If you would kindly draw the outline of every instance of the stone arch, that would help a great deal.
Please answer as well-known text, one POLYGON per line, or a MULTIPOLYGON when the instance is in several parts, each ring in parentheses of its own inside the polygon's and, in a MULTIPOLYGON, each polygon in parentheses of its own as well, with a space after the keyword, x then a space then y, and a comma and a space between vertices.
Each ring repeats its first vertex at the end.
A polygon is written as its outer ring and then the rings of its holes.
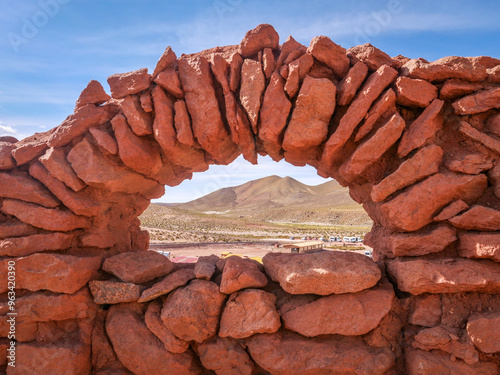
MULTIPOLYGON (((105 301, 111 294, 139 296, 154 277, 172 273, 172 265, 135 252, 148 249, 149 235, 140 229, 138 218, 152 199, 164 195, 164 186, 174 186, 212 164, 228 164, 241 154, 253 164, 261 154, 297 165, 313 165, 321 176, 332 177, 350 189, 351 196, 363 205, 376 224, 366 239, 374 248, 374 258, 397 289, 398 298, 388 300, 390 312, 362 337, 308 338, 282 329, 279 334, 253 336, 250 352, 256 364, 273 373, 288 373, 292 367, 315 372, 319 368, 301 368, 289 354, 289 368, 279 368, 266 353, 293 350, 288 345, 306 345, 335 362, 339 352, 350 358, 341 369, 365 373, 363 365, 380 374, 392 367, 425 363, 429 370, 442 366, 458 371, 496 372, 498 363, 484 353, 499 352, 498 341, 485 327, 500 322, 500 114, 500 60, 487 57, 447 57, 430 63, 422 59, 393 58, 369 44, 346 50, 325 36, 315 37, 307 48, 290 37, 281 45, 273 26, 261 25, 246 34, 240 45, 221 47, 178 58, 168 47, 151 75, 144 69, 108 77, 111 98, 97 81, 91 81, 79 97, 74 111, 60 126, 17 142, 4 138, 0 144, 1 204, 0 224, 1 292, 7 292, 8 263, 15 261, 19 316, 17 361, 21 372, 99 373, 125 367, 138 374, 153 369, 132 350, 133 340, 110 344, 106 335, 116 337, 125 320, 161 359, 150 365, 166 367, 170 373, 199 373, 198 355, 206 368, 210 354, 231 351, 246 370, 254 363, 234 338, 220 338, 204 346, 187 341, 171 335, 170 352, 147 340, 152 335, 141 318, 147 310, 150 318, 160 315, 161 302, 130 304, 109 314, 94 304, 86 284, 115 275, 122 281, 93 286, 105 301), (461 299, 476 315, 461 314, 460 322, 438 324, 450 316, 440 312, 443 304, 458 306, 461 299), (126 252, 130 261, 102 267, 104 259, 126 252), (411 345, 403 343, 398 335, 404 330, 412 337, 421 334, 411 345), (425 335, 440 334, 446 344, 431 344, 425 335), (364 365, 349 352, 365 352, 364 365), (145 276, 139 268, 147 265, 153 276, 145 276), (460 340, 446 329, 461 329, 460 340), (448 360, 449 354, 461 359, 458 364, 448 360)), ((214 284, 192 283, 192 293, 209 293, 214 284)), ((265 270, 274 281, 283 281, 279 273, 269 260, 265 270)), ((271 298, 256 291, 252 299, 265 306, 271 298)), ((362 301, 355 291, 347 289, 348 297, 362 301)), ((354 260, 367 271, 366 259, 354 260)), ((214 268, 208 259, 200 267, 214 268)), ((8 327, 6 314, 2 324, 8 327)))

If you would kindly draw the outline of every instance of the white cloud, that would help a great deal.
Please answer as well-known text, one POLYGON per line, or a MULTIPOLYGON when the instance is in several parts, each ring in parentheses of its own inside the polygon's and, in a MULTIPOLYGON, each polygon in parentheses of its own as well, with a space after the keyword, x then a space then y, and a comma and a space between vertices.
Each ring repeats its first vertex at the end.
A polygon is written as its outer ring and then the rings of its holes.
POLYGON ((10 125, 6 125, 1 122, 0 123, 0 136, 5 135, 18 135, 17 131, 11 126, 10 125))

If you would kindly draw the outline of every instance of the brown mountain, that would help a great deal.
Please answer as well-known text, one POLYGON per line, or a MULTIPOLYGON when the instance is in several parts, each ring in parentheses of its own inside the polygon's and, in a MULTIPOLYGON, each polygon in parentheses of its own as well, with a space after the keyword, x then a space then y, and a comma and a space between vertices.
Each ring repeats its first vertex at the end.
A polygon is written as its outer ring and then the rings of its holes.
POLYGON ((269 176, 234 187, 223 188, 200 198, 186 203, 175 205, 176 209, 202 213, 215 213, 230 216, 240 216, 271 221, 292 222, 315 222, 344 224, 348 222, 354 224, 368 224, 372 223, 360 204, 352 200, 347 189, 340 186, 336 181, 332 180, 316 186, 306 185, 290 177, 269 176))

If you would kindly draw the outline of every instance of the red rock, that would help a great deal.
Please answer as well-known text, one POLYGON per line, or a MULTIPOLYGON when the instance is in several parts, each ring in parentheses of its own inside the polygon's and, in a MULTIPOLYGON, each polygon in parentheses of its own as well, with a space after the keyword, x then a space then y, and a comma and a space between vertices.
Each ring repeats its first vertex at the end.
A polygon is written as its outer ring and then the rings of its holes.
POLYGON ((100 205, 99 203, 84 195, 84 194, 75 192, 67 187, 64 183, 53 177, 50 174, 47 170, 40 162, 30 164, 29 171, 30 175, 38 180, 42 183, 68 208, 77 215, 86 216, 90 217, 95 216, 99 213, 100 205))
MULTIPOLYGON (((48 135, 42 133, 43 135, 41 140, 37 140, 31 141, 23 140, 15 144, 15 149, 13 149, 11 154, 14 159, 17 166, 23 165, 29 162, 37 157, 41 154, 48 148, 47 141, 48 135)), ((37 133, 36 133, 34 137, 37 137, 37 133)))
POLYGON ((2 209, 3 212, 14 216, 24 222, 33 226, 51 231, 58 231, 65 232, 80 228, 85 228, 91 225, 87 217, 77 216, 67 210, 63 210, 58 208, 50 209, 34 204, 10 199, 4 199, 2 209))
POLYGON ((181 143, 185 144, 189 146, 195 146, 195 141, 193 135, 189 114, 187 110, 187 106, 183 100, 177 100, 174 104, 175 115, 174 122, 175 127, 177 135, 177 140, 181 143))
POLYGON ((173 270, 174 266, 166 257, 154 251, 139 251, 123 253, 107 258, 104 262, 102 269, 105 271, 114 275, 124 282, 140 284, 168 274, 173 270))
POLYGON ((31 235, 37 233, 37 230, 33 227, 22 222, 14 218, 12 218, 7 221, 0 223, 0 239, 3 239, 13 237, 19 237, 31 235))
POLYGON ((300 51, 303 55, 306 51, 308 49, 303 45, 295 40, 291 35, 286 40, 281 47, 281 50, 277 60, 275 70, 279 71, 290 54, 296 51, 300 51))
POLYGON ((264 149, 276 160, 281 152, 281 137, 286 126, 287 121, 292 105, 288 99, 284 91, 284 81, 278 72, 274 72, 272 76, 269 84, 265 92, 260 114, 260 126, 258 135, 263 142, 264 149))
POLYGON ((458 130, 463 134, 476 141, 482 144, 486 147, 492 150, 498 154, 500 154, 500 141, 497 140, 479 131, 466 122, 461 120, 460 125, 458 130))
POLYGON ((484 112, 489 110, 493 108, 500 108, 500 88, 494 88, 487 90, 483 91, 464 97, 453 103, 454 108, 456 113, 461 115, 470 114, 474 114, 484 112))
POLYGON ((408 349, 406 352, 406 368, 409 374, 429 375, 440 374, 450 374, 463 375, 476 374, 493 375, 497 373, 498 369, 496 364, 489 362, 482 362, 472 366, 465 363, 459 360, 452 361, 448 355, 437 352, 430 352, 413 349, 408 349))
POLYGON ((424 145, 426 141, 433 138, 438 130, 443 126, 443 119, 442 110, 444 102, 436 98, 420 115, 408 128, 404 133, 398 148, 398 156, 401 158, 407 156, 411 151, 424 145))
POLYGON ((396 171, 385 178, 372 188, 371 197, 374 202, 380 202, 384 200, 393 193, 422 179, 437 172, 443 156, 443 151, 439 146, 431 145, 420 150, 412 157, 401 164, 396 171))
POLYGON ((306 338, 294 333, 284 331, 272 334, 265 334, 255 335, 246 340, 248 350, 253 360, 265 370, 276 375, 305 375, 328 374, 359 374, 365 375, 386 374, 394 365, 394 356, 390 350, 385 348, 381 349, 372 348, 366 344, 358 337, 331 336, 319 338, 306 338))
POLYGON ((310 303, 299 306, 282 314, 283 323, 284 327, 307 337, 311 337, 329 334, 336 334, 350 336, 363 335, 377 327, 383 318, 390 310, 394 294, 391 284, 386 283, 381 286, 355 293, 342 294, 323 297, 310 303))
POLYGON ((16 138, 12 136, 0 136, 0 143, 16 143, 20 141, 16 138))
POLYGON ((487 121, 487 128, 489 132, 496 136, 500 137, 500 113, 496 113, 489 117, 487 121))
POLYGON ((398 72, 386 65, 384 65, 371 75, 367 80, 347 110, 346 114, 341 119, 339 125, 335 131, 330 137, 326 143, 323 158, 330 165, 332 161, 337 158, 343 147, 353 133, 355 129, 365 116, 371 105, 388 85, 392 83, 398 72))
POLYGON ((91 80, 84 90, 81 93, 76 103, 75 107, 75 111, 84 106, 90 104, 101 105, 112 98, 107 94, 105 92, 102 86, 99 82, 95 80, 91 80))
POLYGON ((165 276, 162 280, 155 284, 150 288, 145 290, 142 294, 138 302, 147 302, 152 300, 162 295, 167 294, 173 290, 188 283, 191 280, 195 278, 194 270, 190 269, 180 269, 165 276))
POLYGON ((339 85, 337 99, 338 105, 344 106, 350 104, 367 75, 368 71, 368 67, 362 62, 357 62, 349 71, 347 75, 343 78, 339 85))
POLYGON ((466 203, 459 199, 451 203, 442 210, 440 212, 434 219, 436 221, 443 221, 447 220, 461 212, 469 208, 469 207, 466 203))
POLYGON ((144 175, 151 177, 158 173, 162 166, 163 165, 160 153, 158 148, 154 147, 154 144, 143 138, 136 136, 128 125, 127 121, 123 115, 119 114, 112 119, 111 121, 117 142, 118 143, 119 155, 124 164, 130 168, 144 175))
POLYGON ((396 112, 396 95, 393 90, 389 88, 376 100, 368 112, 365 116, 365 120, 356 133, 355 142, 359 142, 363 138, 371 132, 377 122, 384 117, 387 113, 391 113, 396 112))
POLYGON ((269 80, 271 76, 275 69, 276 64, 274 55, 271 48, 264 48, 263 53, 262 61, 263 69, 266 79, 269 80))
POLYGON ((401 75, 425 80, 430 82, 435 81, 444 81, 451 78, 456 78, 468 81, 475 82, 485 81, 487 75, 485 67, 480 64, 472 58, 452 56, 442 58, 430 63, 421 58, 417 59, 413 59, 404 64, 401 69, 401 75))
POLYGON ((92 333, 91 342, 92 355, 91 362, 93 371, 101 375, 111 375, 114 371, 119 375, 121 370, 124 375, 128 372, 117 359, 110 342, 105 332, 104 324, 108 312, 103 310, 98 310, 98 312, 92 333))
POLYGON ((153 81, 163 87, 166 91, 172 95, 177 98, 182 98, 184 95, 181 85, 178 73, 175 69, 169 68, 159 73, 153 81))
MULTIPOLYGON (((38 329, 38 322, 34 322, 29 320, 23 320, 19 317, 16 317, 16 330, 15 335, 18 343, 25 342, 29 342, 33 341, 37 339, 38 329)), ((3 314, 0 318, 0 337, 7 338, 9 334, 10 330, 10 322, 8 322, 9 316, 3 314)))
POLYGON ((403 256, 419 256, 439 252, 443 250, 449 245, 457 240, 455 228, 444 225, 440 225, 421 232, 415 233, 388 234, 384 233, 379 244, 386 255, 391 258, 403 256))
POLYGON ((488 76, 487 81, 489 82, 500 83, 500 66, 496 66, 496 67, 489 69, 487 69, 488 76))
POLYGON ((107 280, 94 280, 89 283, 90 290, 94 298, 94 302, 97 304, 114 304, 130 302, 136 302, 140 297, 141 293, 144 288, 139 285, 131 283, 126 283, 107 280))
POLYGON ((241 83, 239 97, 242 105, 248 115, 254 133, 257 133, 257 123, 263 95, 265 87, 265 77, 262 71, 261 64, 257 61, 245 59, 241 69, 241 83))
POLYGON ((105 124, 116 114, 117 110, 116 104, 96 107, 95 105, 87 105, 79 109, 73 114, 69 116, 56 128, 52 132, 47 142, 48 147, 59 147, 67 145, 75 138, 82 134, 90 128, 96 126, 101 126, 105 124))
POLYGON ((240 43, 239 51, 242 57, 249 57, 266 48, 277 49, 279 42, 279 36, 275 29, 271 25, 267 24, 260 24, 255 28, 247 32, 244 37, 240 43))
POLYGON ((75 236, 74 234, 70 234, 54 232, 55 233, 39 234, 34 234, 29 236, 12 238, 7 238, 0 241, 0 256, 24 256, 43 251, 63 250, 70 248, 75 236))
POLYGON ((183 58, 179 59, 179 72, 181 81, 185 94, 185 99, 192 121, 193 134, 203 148, 218 162, 222 164, 227 164, 234 160, 237 151, 224 126, 215 93, 215 91, 208 61, 203 57, 195 58, 183 58))
POLYGON ((142 318, 131 310, 127 309, 127 305, 117 305, 111 307, 106 322, 106 331, 112 343, 114 351, 123 365, 133 373, 138 375, 163 374, 167 375, 176 374, 199 374, 201 370, 194 360, 194 356, 190 351, 180 354, 173 354, 166 350, 163 345, 154 334, 149 331, 142 318))
POLYGON ((276 299, 275 295, 256 289, 248 289, 232 294, 229 298, 223 311, 220 321, 219 337, 231 337, 239 339, 249 337, 257 333, 272 333, 277 331, 281 326, 280 316, 278 313, 275 305, 276 299))
POLYGON ((80 375, 90 374, 91 370, 90 355, 90 345, 77 341, 72 341, 67 340, 57 343, 31 342, 33 343, 21 343, 17 345, 15 367, 10 367, 6 370, 8 375, 41 374, 80 375))
POLYGON ((310 70, 314 63, 313 57, 309 54, 305 54, 301 56, 301 57, 289 64, 289 71, 287 80, 285 86, 285 90, 290 98, 295 97, 299 90, 300 83, 303 81, 306 75, 310 70))
POLYGON ((491 231, 500 231, 500 211, 496 210, 492 208, 479 205, 473 205, 470 209, 459 215, 448 220, 453 225, 458 228, 470 230, 491 231))
POLYGON ((187 351, 189 347, 189 342, 180 339, 173 335, 162 322, 160 314, 161 314, 162 305, 161 301, 157 300, 150 303, 146 312, 145 317, 145 322, 148 328, 163 344, 166 350, 172 353, 183 353, 187 351))
POLYGON ((88 184, 95 187, 104 189, 110 192, 122 192, 135 194, 139 192, 147 198, 158 198, 164 194, 164 188, 155 181, 147 178, 124 167, 113 160, 105 157, 91 144, 87 138, 85 138, 71 149, 68 155, 68 160, 79 177, 88 184), (90 164, 93 168, 88 168, 90 164))
POLYGON ((222 306, 225 300, 226 296, 219 292, 218 285, 212 282, 198 279, 193 281, 185 287, 181 287, 170 293, 165 302, 161 313, 161 317, 166 327, 177 337, 186 341, 194 341, 201 343, 215 335, 218 327, 222 306))
POLYGON ((431 294, 429 295, 422 295, 412 298, 413 302, 413 306, 410 310, 408 317, 408 322, 411 324, 423 326, 428 327, 433 327, 439 324, 441 320, 442 309, 441 296, 439 295, 431 294))
POLYGON ((478 174, 493 167, 493 163, 491 159, 487 155, 483 154, 468 154, 464 156, 463 155, 458 159, 448 159, 445 163, 446 168, 452 171, 461 173, 470 174, 478 174))
POLYGON ((26 174, 0 173, 0 196, 4 198, 18 199, 26 202, 30 202, 38 204, 48 208, 54 208, 60 204, 59 200, 53 196, 49 190, 42 184, 26 174))
POLYGON ((401 291, 408 292, 412 294, 433 293, 450 293, 473 292, 496 293, 500 292, 500 271, 497 264, 488 260, 478 261, 466 259, 457 258, 453 259, 424 260, 420 259, 404 261, 396 260, 389 262, 388 266, 388 270, 391 275, 397 282, 398 287, 401 291))
POLYGON ((312 39, 306 53, 310 53, 313 57, 332 69, 339 78, 343 78, 348 72, 350 63, 344 48, 334 43, 331 39, 326 36, 319 36, 312 39))
POLYGON ((395 84, 398 104, 409 107, 427 107, 433 100, 437 98, 437 89, 435 86, 424 80, 418 79, 413 79, 406 77, 398 77, 395 84))
POLYGON ((472 344, 458 341, 458 337, 448 331, 439 325, 438 327, 428 328, 419 331, 417 335, 414 336, 414 341, 411 345, 416 348, 429 351, 432 350, 441 350, 450 353, 453 357, 462 359, 469 364, 474 364, 478 362, 479 358, 478 353, 472 344))
POLYGON ((71 294, 76 292, 88 283, 91 278, 95 277, 102 263, 101 257, 97 256, 80 257, 76 256, 61 254, 54 254, 38 253, 25 257, 16 259, 17 288, 24 289, 32 291, 47 290, 58 293, 64 293, 71 294))
POLYGON ((240 77, 241 67, 243 63, 243 59, 239 53, 233 53, 229 61, 229 66, 230 70, 229 81, 230 90, 233 92, 237 92, 238 89, 240 84, 240 77))
POLYGON ((316 253, 294 254, 268 253, 263 259, 264 266, 267 274, 272 279, 279 282, 282 288, 290 294, 313 294, 324 295, 346 293, 352 293, 367 289, 375 285, 382 276, 377 265, 367 257, 360 254, 335 251, 325 251, 316 253))
POLYGON ((158 61, 153 73, 152 76, 154 78, 161 72, 170 67, 174 66, 176 62, 177 58, 177 57, 175 53, 171 48, 172 47, 168 46, 158 61))
POLYGON ((173 163, 195 170, 206 170, 207 168, 203 152, 197 149, 177 144, 177 136, 174 127, 173 99, 172 101, 158 85, 153 90, 153 98, 155 105, 155 119, 153 124, 154 134, 156 140, 162 148, 165 153, 173 163))
POLYGON ((129 125, 132 130, 136 135, 141 136, 145 135, 152 134, 153 130, 152 126, 153 120, 151 114, 144 111, 141 104, 139 96, 135 95, 131 95, 125 97, 121 102, 121 108, 126 118, 129 125))
POLYGON ((255 262, 237 257, 229 257, 225 263, 220 286, 220 291, 226 294, 230 294, 242 289, 249 288, 256 288, 265 287, 268 281, 265 275, 259 269, 259 268, 255 262))
POLYGON ((317 146, 323 142, 327 136, 330 119, 335 109, 335 102, 336 88, 334 84, 327 79, 317 79, 307 76, 302 85, 288 126, 284 134, 283 147, 286 151, 294 151, 301 149, 317 146))
POLYGON ((497 164, 494 168, 489 171, 488 175, 489 177, 492 182, 494 194, 497 198, 500 198, 500 163, 497 163, 497 164))
POLYGON ((459 79, 447 79, 440 90, 439 98, 444 99, 452 99, 473 93, 474 92, 480 90, 484 87, 482 83, 476 83, 458 80, 459 79))
POLYGON ((215 262, 200 261, 200 259, 199 258, 194 268, 195 277, 198 279, 210 280, 212 277, 214 273, 216 268, 215 266, 215 262))
POLYGON ((13 169, 16 165, 16 164, 12 156, 12 152, 16 147, 14 144, 6 142, 0 142, 0 170, 4 170, 13 169))
POLYGON ((148 90, 140 94, 140 103, 142 108, 145 112, 150 113, 154 110, 153 103, 150 90, 148 90))
POLYGON ((135 94, 147 89, 150 85, 151 76, 148 73, 148 68, 143 68, 138 70, 130 72, 110 75, 107 80, 111 90, 111 96, 116 99, 124 98, 125 96, 135 94))
MULTIPOLYGON (((67 156, 64 150, 60 148, 49 148, 44 155, 39 158, 39 160, 47 169, 53 177, 61 181, 73 190, 78 191, 82 189, 86 186, 78 177, 67 160, 67 156)), ((91 132, 98 129, 96 128, 90 128, 91 132)))
POLYGON ((500 234, 496 233, 463 232, 459 234, 459 242, 457 249, 461 257, 474 258, 482 258, 489 259, 500 262, 500 234))
POLYGON ((392 58, 384 52, 368 43, 352 47, 347 50, 347 55, 353 65, 360 61, 367 65, 370 70, 374 71, 378 69, 383 65, 387 65, 391 67, 396 69, 400 67, 400 62, 392 58))
POLYGON ((247 352, 243 348, 239 342, 230 338, 224 338, 216 337, 197 346, 197 351, 199 354, 202 365, 207 369, 214 371, 218 374, 233 375, 253 375, 254 365, 247 352))
POLYGON ((493 313, 489 314, 472 316, 467 323, 467 334, 477 348, 484 353, 493 353, 500 352, 500 332, 498 329, 500 322, 500 313, 493 313))
POLYGON ((399 231, 414 231, 419 229, 432 222, 436 213, 454 200, 461 199, 467 202, 472 202, 479 198, 485 190, 487 182, 484 175, 476 175, 476 176, 452 174, 444 174, 438 173, 409 188, 391 200, 381 205, 379 210, 381 223, 389 228, 399 231))
POLYGON ((106 153, 114 155, 118 154, 118 146, 115 138, 110 135, 107 131, 97 128, 90 128, 89 131, 99 148, 106 153))
POLYGON ((351 180, 362 174, 365 170, 378 161, 383 155, 388 150, 397 142, 406 126, 404 119, 396 112, 382 127, 380 127, 373 136, 358 146, 356 150, 347 161, 343 164, 339 170, 342 175, 348 180, 351 180))
POLYGON ((74 294, 58 294, 47 292, 39 292, 16 298, 16 308, 19 319, 39 322, 60 321, 71 319, 82 319, 90 317, 94 314, 93 310, 94 304, 87 288, 83 288, 74 294))

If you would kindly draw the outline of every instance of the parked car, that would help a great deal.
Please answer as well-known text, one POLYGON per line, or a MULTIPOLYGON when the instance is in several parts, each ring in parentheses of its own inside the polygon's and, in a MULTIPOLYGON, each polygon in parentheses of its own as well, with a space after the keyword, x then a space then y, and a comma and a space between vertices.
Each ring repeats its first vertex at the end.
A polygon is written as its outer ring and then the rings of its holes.
POLYGON ((368 250, 367 249, 364 253, 364 255, 369 257, 372 258, 372 251, 368 250))

